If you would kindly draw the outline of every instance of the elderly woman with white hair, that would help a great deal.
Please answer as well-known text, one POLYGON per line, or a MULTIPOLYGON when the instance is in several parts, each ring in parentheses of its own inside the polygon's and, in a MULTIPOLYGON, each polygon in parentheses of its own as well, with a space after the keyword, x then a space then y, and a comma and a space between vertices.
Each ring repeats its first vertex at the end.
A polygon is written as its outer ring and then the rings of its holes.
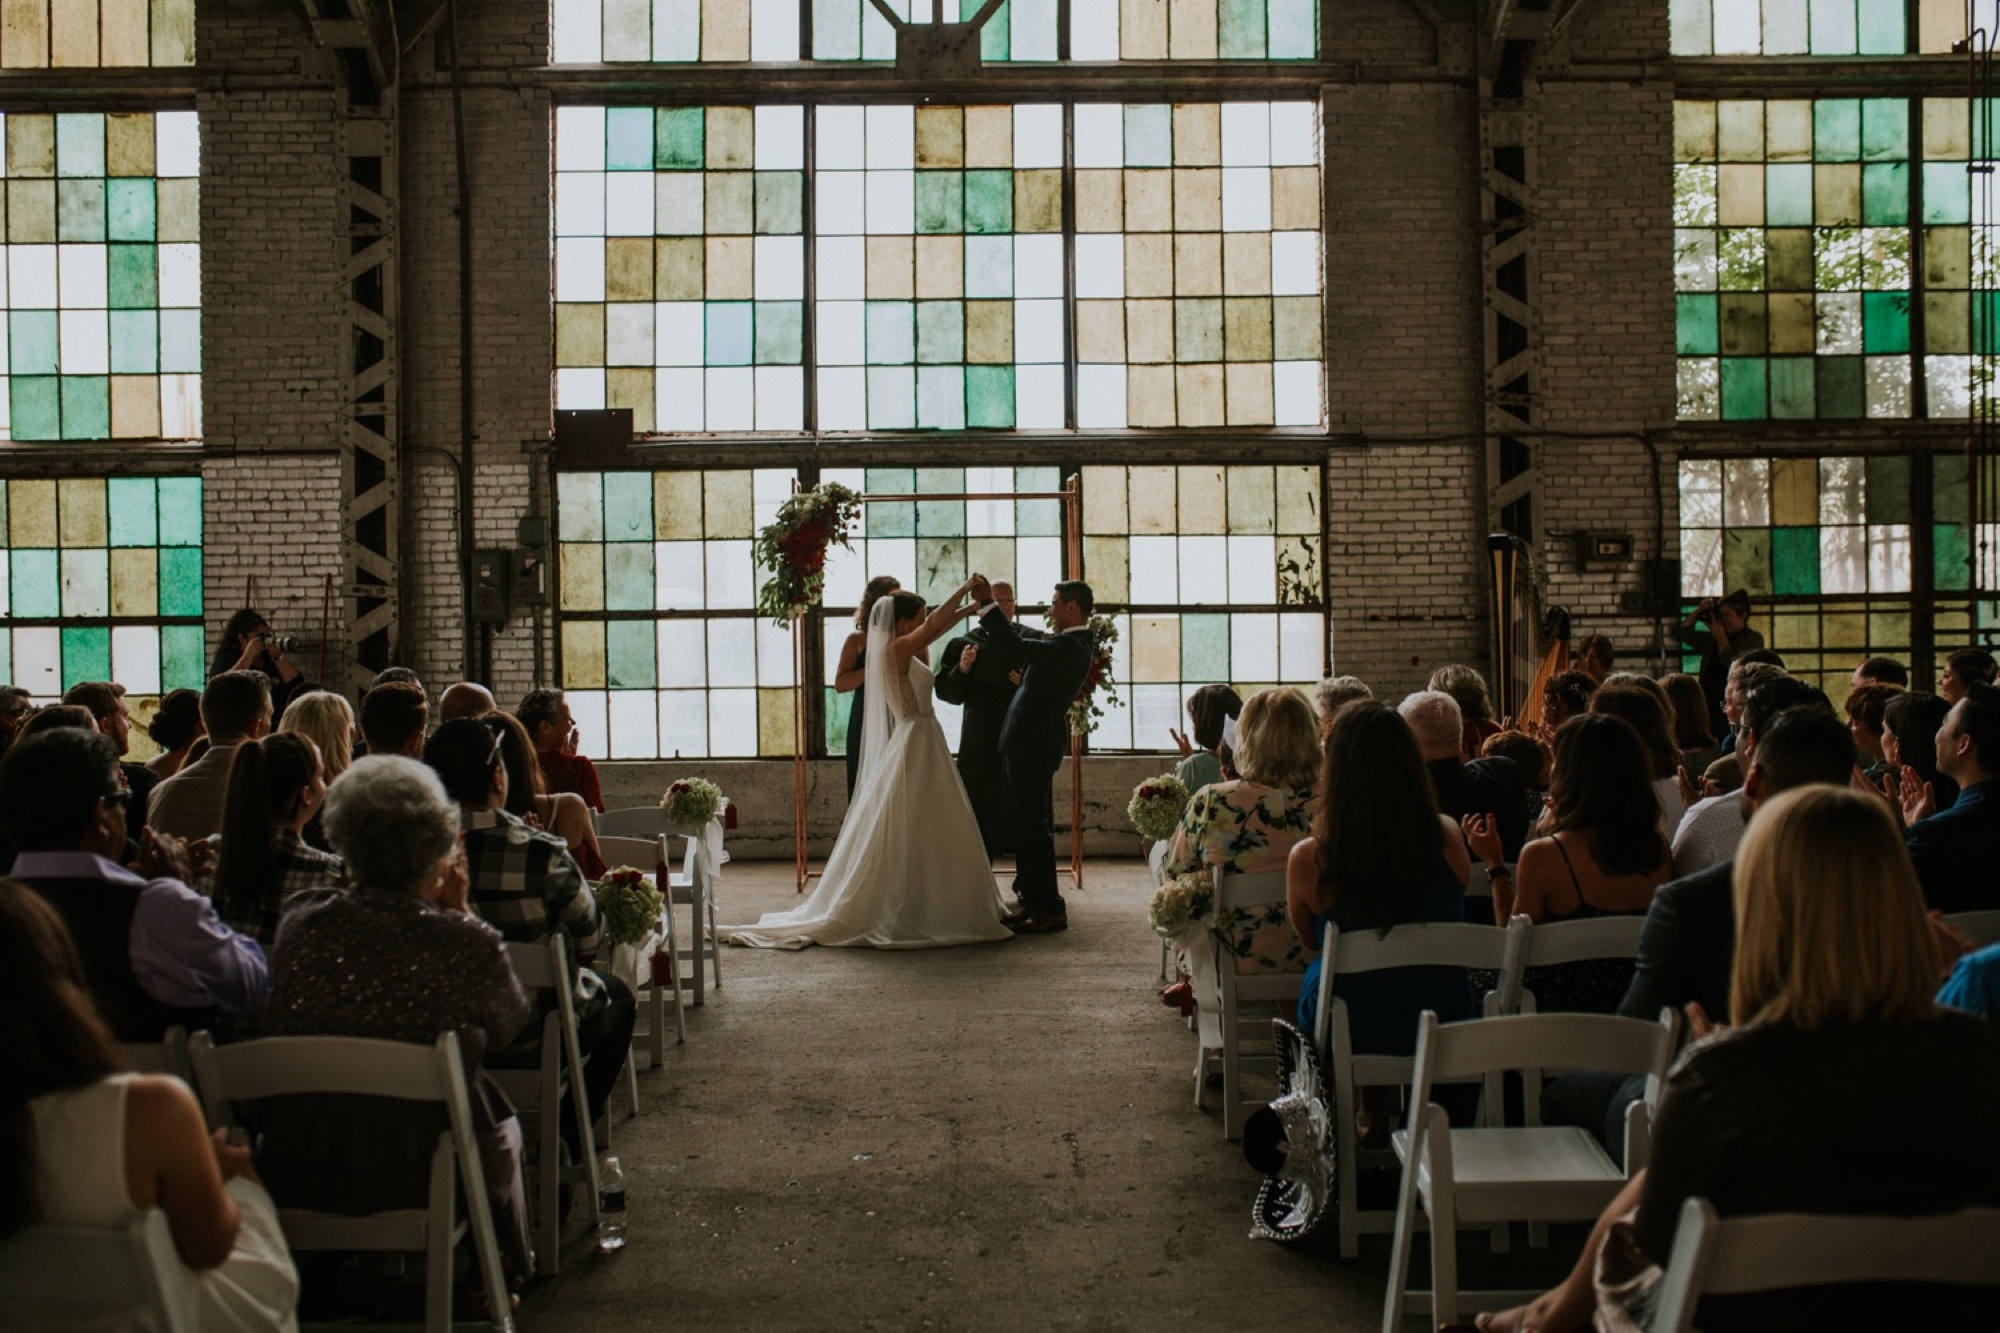
MULTIPOLYGON (((351 1036, 430 1044, 447 1029, 458 1033, 499 1238, 517 1280, 533 1270, 521 1168, 521 1134, 512 1109, 480 1069, 486 1052, 510 1043, 530 1017, 531 1003, 509 965, 500 933, 467 910, 468 883, 459 840, 459 810, 430 768, 406 757, 372 756, 357 761, 329 790, 324 810, 325 832, 347 865, 352 888, 296 894, 287 904, 271 955, 271 990, 264 1013, 265 1034, 351 1036)), ((268 1107, 258 1166, 279 1204, 348 1213, 425 1206, 428 1164, 442 1126, 436 1107, 366 1098, 314 1097, 268 1107)))

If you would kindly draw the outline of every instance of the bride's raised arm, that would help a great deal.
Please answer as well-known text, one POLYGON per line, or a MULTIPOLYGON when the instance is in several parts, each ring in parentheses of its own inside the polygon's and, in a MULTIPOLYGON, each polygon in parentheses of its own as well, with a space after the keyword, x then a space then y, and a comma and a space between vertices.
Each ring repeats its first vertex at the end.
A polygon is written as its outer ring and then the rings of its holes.
POLYGON ((907 660, 927 651, 932 644, 952 627, 975 610, 977 606, 966 599, 980 579, 976 574, 932 611, 916 629, 892 641, 890 650, 900 660, 907 660))

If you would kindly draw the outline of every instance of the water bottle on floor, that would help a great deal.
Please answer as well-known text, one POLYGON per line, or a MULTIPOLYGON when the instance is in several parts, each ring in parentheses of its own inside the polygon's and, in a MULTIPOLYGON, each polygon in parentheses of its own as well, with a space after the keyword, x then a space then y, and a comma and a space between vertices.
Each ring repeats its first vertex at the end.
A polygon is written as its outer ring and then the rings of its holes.
POLYGON ((609 1254, 620 1250, 626 1245, 626 1212, 627 1194, 625 1178, 617 1156, 607 1156, 602 1162, 599 1173, 600 1187, 600 1215, 596 1231, 596 1242, 599 1252, 609 1254))

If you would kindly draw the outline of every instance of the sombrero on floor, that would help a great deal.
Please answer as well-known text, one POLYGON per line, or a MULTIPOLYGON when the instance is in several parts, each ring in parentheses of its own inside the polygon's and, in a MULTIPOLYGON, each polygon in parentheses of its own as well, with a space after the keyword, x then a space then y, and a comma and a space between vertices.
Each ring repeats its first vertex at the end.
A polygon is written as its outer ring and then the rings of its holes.
POLYGON ((1337 1175, 1334 1109, 1310 1039, 1291 1023, 1278 1018, 1272 1022, 1278 1065, 1279 1095, 1266 1107, 1253 1113, 1244 1126, 1242 1141, 1246 1161, 1266 1175, 1253 1203, 1252 1237, 1287 1242, 1300 1240, 1314 1232, 1335 1190, 1337 1175))

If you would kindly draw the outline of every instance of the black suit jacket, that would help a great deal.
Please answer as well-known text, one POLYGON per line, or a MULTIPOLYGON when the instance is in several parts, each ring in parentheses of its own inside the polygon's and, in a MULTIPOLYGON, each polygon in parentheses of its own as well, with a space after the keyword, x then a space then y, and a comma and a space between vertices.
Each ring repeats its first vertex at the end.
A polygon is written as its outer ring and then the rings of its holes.
POLYGON ((1907 832, 1907 845, 1928 907, 1948 913, 2000 908, 2000 781, 1976 783, 1961 789, 1951 807, 1912 825, 1907 832))
POLYGON ((1020 666, 1024 676, 1007 710, 998 742, 1002 754, 1010 760, 1044 762, 1053 770, 1070 747, 1066 712, 1088 674, 1092 653, 1092 639, 1086 630, 1053 634, 1041 639, 1029 639, 995 606, 980 622, 989 637, 988 646, 1003 673, 1020 666))
POLYGON ((1732 884, 1733 862, 1723 862, 1662 885, 1655 894, 1642 928, 1635 972, 1618 1012, 1622 1016, 1653 1021, 1663 1007, 1679 1011, 1688 1001, 1697 1001, 1715 1022, 1728 1022, 1730 986, 1735 948, 1732 884))
MULTIPOLYGON (((1007 650, 988 652, 993 637, 983 625, 976 625, 966 633, 950 640, 945 647, 935 677, 934 690, 939 700, 966 708, 965 735, 970 735, 975 727, 975 713, 991 709, 993 741, 996 745, 1001 722, 1018 686, 1007 678, 1013 667, 1007 664, 1007 650), (958 663, 967 645, 978 645, 982 651, 971 673, 961 672, 958 663)), ((1016 631, 1023 640, 1038 640, 1046 637, 1040 630, 1015 624, 1016 631)))

